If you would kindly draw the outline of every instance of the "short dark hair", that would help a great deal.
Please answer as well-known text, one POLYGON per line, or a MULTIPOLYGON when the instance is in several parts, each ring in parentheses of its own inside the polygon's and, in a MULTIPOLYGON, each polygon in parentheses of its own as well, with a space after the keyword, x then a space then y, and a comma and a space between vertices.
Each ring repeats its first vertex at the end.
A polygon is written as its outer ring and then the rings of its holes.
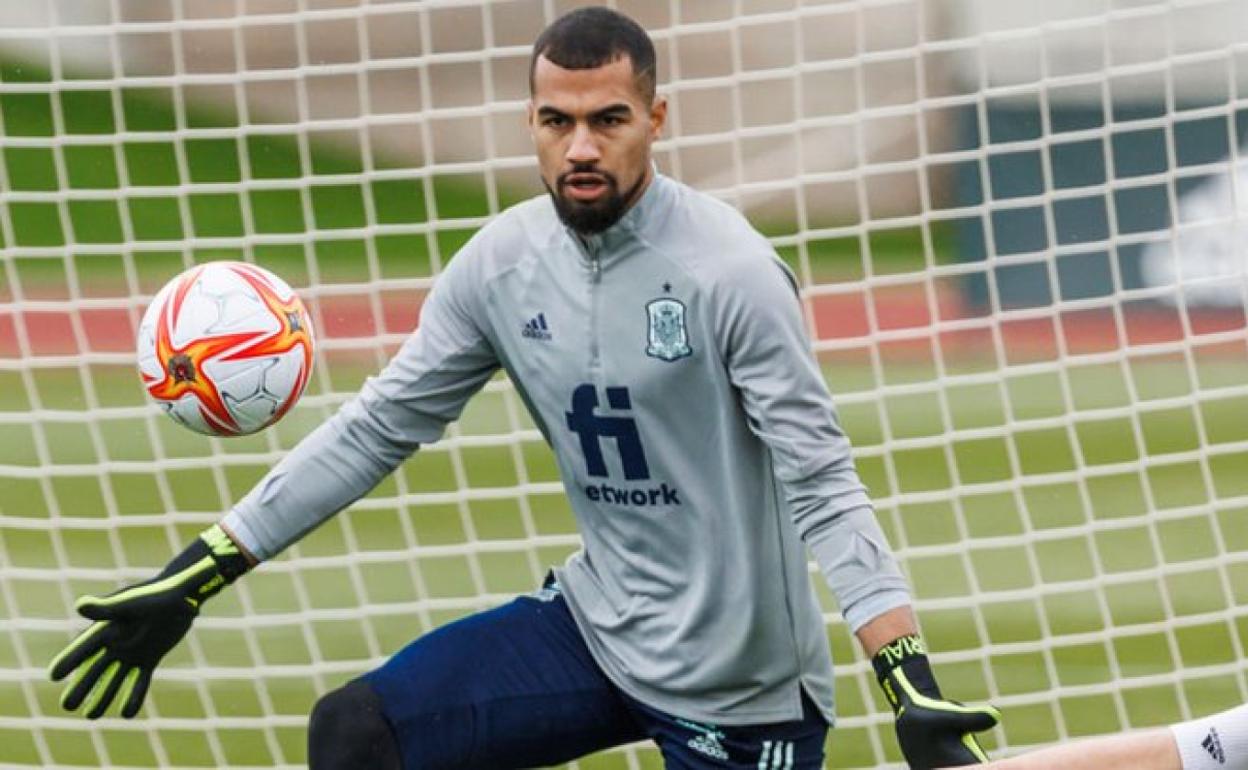
POLYGON ((655 50, 649 35, 637 22, 619 12, 603 7, 585 7, 568 12, 549 25, 539 36, 534 45, 529 71, 530 93, 534 92, 534 73, 538 57, 543 56, 553 63, 565 69, 592 69, 605 65, 625 56, 629 56, 638 90, 648 100, 653 100, 657 83, 655 50))

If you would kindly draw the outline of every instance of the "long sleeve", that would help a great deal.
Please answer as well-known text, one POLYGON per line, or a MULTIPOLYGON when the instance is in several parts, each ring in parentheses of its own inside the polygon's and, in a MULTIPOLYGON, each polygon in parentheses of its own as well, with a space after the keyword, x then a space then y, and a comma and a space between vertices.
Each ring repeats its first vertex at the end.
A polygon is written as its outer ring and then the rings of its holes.
POLYGON ((223 523, 260 560, 271 557, 368 492, 421 446, 440 439, 446 425, 458 417, 466 403, 490 378, 499 367, 498 358, 476 320, 479 284, 472 275, 472 243, 468 244, 441 276, 422 307, 418 328, 379 375, 368 380, 356 396, 294 448, 229 512, 223 523))
POLYGON ((768 266, 752 259, 753 270, 736 269, 719 289, 716 305, 722 350, 733 386, 738 390, 751 428, 768 446, 779 482, 799 533, 813 553, 837 598, 846 621, 854 631, 881 612, 910 602, 910 591, 875 517, 867 492, 854 468, 849 441, 840 426, 832 400, 810 348, 792 278, 779 261, 773 258, 768 266))

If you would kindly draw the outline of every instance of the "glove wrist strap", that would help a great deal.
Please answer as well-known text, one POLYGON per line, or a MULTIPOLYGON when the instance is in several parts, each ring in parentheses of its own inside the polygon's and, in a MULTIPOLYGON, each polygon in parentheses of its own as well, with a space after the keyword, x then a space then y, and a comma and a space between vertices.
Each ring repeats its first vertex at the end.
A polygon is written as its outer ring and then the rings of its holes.
POLYGON ((895 668, 909 661, 921 658, 926 660, 926 647, 922 639, 916 634, 910 634, 896 639, 884 645, 877 651, 872 660, 872 664, 878 679, 883 679, 895 668))
POLYGON ((219 525, 215 524, 202 532, 196 542, 203 542, 208 547, 210 554, 216 563, 227 584, 232 583, 249 570, 251 565, 247 558, 233 541, 219 525))
POLYGON ((209 598, 219 592, 223 587, 232 583, 249 569, 250 565, 247 559, 219 525, 213 525, 199 535, 183 551, 173 558, 160 574, 158 580, 176 575, 201 564, 206 557, 212 559, 215 569, 194 582, 193 590, 199 601, 209 598))
POLYGON ((913 688, 920 694, 938 700, 943 699, 927 656, 924 641, 917 635, 908 635, 899 638, 883 646, 873 658, 872 662, 877 678, 881 685, 887 689, 886 681, 899 669, 913 688))

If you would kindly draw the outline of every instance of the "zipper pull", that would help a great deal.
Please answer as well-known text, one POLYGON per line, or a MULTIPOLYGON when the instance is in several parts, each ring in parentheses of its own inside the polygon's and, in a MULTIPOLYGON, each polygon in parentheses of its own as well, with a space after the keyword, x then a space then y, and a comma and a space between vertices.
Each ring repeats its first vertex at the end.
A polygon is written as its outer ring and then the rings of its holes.
POLYGON ((599 281, 601 273, 601 264, 598 257, 594 256, 591 260, 591 270, 592 280, 595 284, 599 281))

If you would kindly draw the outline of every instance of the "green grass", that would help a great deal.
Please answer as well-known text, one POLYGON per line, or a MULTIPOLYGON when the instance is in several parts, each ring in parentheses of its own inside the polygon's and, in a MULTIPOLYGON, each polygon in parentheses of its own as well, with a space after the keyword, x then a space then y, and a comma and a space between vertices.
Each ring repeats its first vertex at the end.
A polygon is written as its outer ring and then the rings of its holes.
MULTIPOLYGON (((1072 482, 1025 482, 1020 493, 996 492, 950 496, 937 503, 887 505, 879 512, 893 542, 911 549, 907 569, 921 600, 967 599, 922 615, 932 647, 945 652, 1046 642, 1053 650, 994 653, 980 663, 947 665, 941 676, 962 699, 977 700, 989 695, 985 666, 1004 696, 1090 684, 1096 692, 1122 687, 1132 727, 1174 720, 1184 700, 1198 713, 1238 698, 1235 680, 1200 675, 1200 666, 1231 663, 1227 655, 1248 625, 1203 621, 1174 633, 1176 656, 1153 624, 1166 620, 1162 591, 1180 621, 1244 604, 1248 596, 1225 594, 1216 567, 1222 541, 1230 551, 1246 552, 1248 509, 1207 510, 1222 498, 1246 494, 1239 463, 1211 463, 1212 487, 1190 462, 1097 477, 1082 489, 1072 482), (1171 673, 1190 668, 1177 685, 1133 684, 1145 677, 1171 673), (1001 545, 995 539, 1029 531, 1036 535, 1032 543, 1001 545), (1145 571, 1164 565, 1192 568, 1157 578, 1145 571), (1148 516, 1145 494, 1172 517, 1148 516), (1035 598, 1020 600, 1001 592, 1033 590, 1035 598), (1086 582, 1100 574, 1109 583, 1091 591, 1086 582), (951 546, 952 554, 931 555, 929 546, 951 546), (1111 660, 1120 667, 1123 681, 1111 681, 1111 660), (1087 637, 1109 631, 1109 643, 1087 637)), ((350 670, 324 676, 326 685, 345 679, 370 657, 367 634, 373 633, 383 653, 396 650, 422 630, 463 614, 454 608, 414 618, 404 605, 422 598, 470 604, 479 590, 472 571, 480 570, 487 592, 504 595, 532 589, 535 566, 561 562, 568 548, 542 549, 530 560, 525 534, 558 535, 575 531, 561 495, 531 496, 532 531, 516 500, 474 501, 462 507, 419 496, 457 489, 452 453, 436 446, 405 465, 397 476, 417 501, 404 509, 393 504, 399 481, 387 480, 372 497, 375 507, 343 514, 300 542, 299 558, 362 554, 359 568, 301 566, 289 557, 252 575, 212 604, 208 619, 243 621, 243 594, 260 614, 297 610, 296 573, 313 610, 364 608, 351 620, 265 626, 252 631, 262 660, 255 661, 237 624, 202 623, 194 638, 209 663, 239 672, 209 687, 208 699, 219 714, 259 717, 261 685, 277 713, 299 718, 311 705, 315 688, 301 676, 254 672, 254 666, 309 665, 317 654, 350 670), (413 562, 424 588, 414 585, 406 545, 430 548, 471 542, 473 538, 502 547, 479 555, 428 554, 413 562)), ((49 487, 62 517, 54 527, 0 526, 0 555, 14 568, 49 570, 46 577, 13 581, 16 606, 0 606, 0 618, 61 620, 72 613, 54 572, 64 567, 156 569, 182 539, 248 489, 266 468, 246 461, 220 470, 197 469, 150 473, 93 471, 81 476, 55 476, 49 487), (109 499, 114 540, 86 527, 107 515, 109 499), (173 511, 173 528, 136 518, 173 511), (166 481, 173 497, 163 497, 156 481, 166 481)), ((1011 480, 1001 457, 1009 443, 1037 472, 1062 471, 1077 452, 1090 467, 1185 450, 1195 415, 1166 413, 1158 425, 1140 417, 1145 446, 1125 449, 1108 433, 1010 430, 998 441, 954 442, 950 455, 972 485, 1011 480)), ((81 438, 82 424, 43 422, 54 465, 154 459, 145 419, 97 422, 103 453, 81 438)), ((894 435, 941 436, 940 410, 917 398, 843 411, 847 427, 867 457, 885 441, 881 412, 894 435)), ((864 478, 878 497, 948 488, 954 470, 939 451, 892 454, 893 471, 870 459, 861 463, 864 478)), ((474 489, 515 487, 520 471, 506 447, 460 449, 467 482, 474 489)), ((1089 734, 1122 729, 1109 694, 1059 698, 1055 706, 1070 731, 1089 734)), ((36 523, 51 516, 44 489, 32 482, 0 477, 0 514, 36 523)), ((949 411, 957 425, 1004 426, 1003 404, 976 390, 949 392, 949 411)), ((1015 426, 1055 413, 1050 383, 1030 380, 1005 389, 1015 426)), ((1012 743, 1046 742, 1059 737, 1053 712, 1028 707, 1006 711, 1006 734, 1012 743)), ((1221 442, 1248 440, 1248 412, 1242 403, 1214 401, 1197 409, 1221 442)), ((466 435, 489 435, 506 422, 505 394, 489 391, 474 401, 458 427, 466 435)), ((212 444, 153 414, 159 444, 167 457, 208 458, 212 444)), ((162 716, 199 713, 201 697, 173 675, 158 682, 153 701, 162 716)), ((91 382, 108 404, 138 404, 141 392, 128 371, 97 371, 91 382)), ((73 411, 83 408, 77 373, 40 374, 40 395, 73 411)), ((835 732, 829 745, 835 767, 871 766, 870 745, 846 730, 835 732)), ((0 464, 37 467, 29 427, 0 435, 0 464)), ((523 469, 530 481, 557 481, 553 460, 543 444, 522 444, 523 469)), ((321 410, 303 405, 275 430, 281 445, 290 445, 322 417, 321 410)), ((65 640, 61 633, 24 632, 17 635, 31 661, 47 661, 65 640)), ((841 676, 841 714, 859 716, 884 709, 876 697, 865 703, 854 677, 841 676)), ((212 763, 206 745, 162 729, 159 738, 187 764, 212 763)), ((243 730, 234 764, 263 764, 275 761, 257 731, 243 730)), ((113 761, 143 765, 149 747, 118 731, 113 761)), ((222 446, 235 459, 267 448, 266 436, 231 440, 222 446)), ((281 729, 282 762, 302 762, 302 735, 281 729)), ((854 646, 840 624, 829 629, 837 659, 853 660, 854 646)), ((56 714, 57 687, 39 683, 35 688, 41 714, 56 714)), ((21 389, 0 388, 0 414, 24 410, 21 389)), ((1158 364, 1138 373, 1155 381, 1184 379, 1177 365, 1158 364)), ((74 735, 56 750, 92 763, 90 746, 74 735)), ((21 740, 0 744, 0 763, 27 763, 21 740)), ((111 590, 115 579, 70 580, 71 593, 111 590)), ((12 633, 0 648, 0 665, 18 667, 12 633)), ((1103 372, 1086 386, 1113 392, 1115 374, 1103 372)), ((193 663, 185 646, 167 664, 174 672, 193 663)), ((14 693, 4 713, 25 714, 25 700, 14 693)), ((609 755, 582 766, 623 767, 609 755)), ((845 373, 831 368, 825 373, 834 384, 845 373)))
MULTIPOLYGON (((1086 690, 1006 710, 1005 735, 1013 745, 1056 740, 1059 719, 1075 734, 1109 732, 1178 718, 1181 702, 1201 713, 1238 701, 1237 683, 1200 669, 1227 662, 1232 639, 1244 645, 1248 622, 1205 622, 1204 616, 1248 603, 1243 565, 1227 566, 1230 596, 1214 566, 1221 554, 1248 552, 1248 510, 1224 502, 1248 494, 1244 453, 1216 455, 1204 467, 1181 456, 1204 436, 1214 448, 1248 440, 1247 399, 1212 395, 1208 389, 1248 381, 1248 367, 1216 362, 1201 366, 1194 382, 1181 364, 1159 363, 1068 369, 1070 401, 1057 374, 1008 377, 1003 386, 970 384, 894 397, 877 396, 880 383, 929 383, 936 373, 914 364, 879 372, 864 366, 829 366, 824 374, 841 399, 842 414, 891 540, 903 548, 918 598, 945 602, 922 617, 933 648, 954 652, 1006 644, 983 660, 941 666, 948 689, 967 701, 989 696, 988 671, 1003 697, 1081 686, 1086 690), (1155 630, 1167 613, 1202 620, 1172 633, 1155 630), (1193 394, 1191 406, 1152 408, 1154 399, 1193 394), (930 439, 932 446, 884 452, 895 439, 930 439), (1130 724, 1121 724, 1108 690, 1120 690, 1130 724), (946 440, 950 432, 986 428, 995 434, 946 440), (1060 477, 1077 468, 1091 469, 1081 484, 1060 477), (1175 685, 1146 679, 1184 669, 1175 685), (1058 417, 1072 427, 1052 428, 1037 421, 1058 417), (1157 577, 1146 572, 1161 565, 1182 568, 1157 577), (1001 541, 1030 531, 1029 544, 1001 541), (1146 471, 1122 466, 1147 458, 1146 471), (1112 418, 1092 410, 1122 407, 1112 418)), ((179 114, 168 91, 124 88, 114 102, 86 91, 49 89, 43 94, 0 93, 4 137, 48 141, 2 149, 9 189, 19 194, 76 190, 102 193, 91 201, 13 203, 13 237, 4 254, 25 297, 66 297, 71 264, 86 297, 153 291, 188 259, 251 258, 302 286, 315 270, 323 283, 426 276, 472 233, 445 221, 490 213, 480 180, 448 176, 359 181, 365 162, 358 152, 296 141, 295 133, 181 140, 169 133, 173 127, 235 126, 236 117, 196 108, 179 114), (54 136, 108 137, 123 127, 139 136, 98 146, 59 145, 54 136), (274 190, 182 190, 178 185, 240 185, 245 179, 272 181, 274 190), (368 224, 396 225, 402 232, 367 239, 356 230, 368 224), (243 247, 237 239, 258 233, 284 242, 243 247), (221 239, 221 245, 182 249, 189 237, 221 239), (127 283, 127 260, 137 272, 139 287, 127 283)), ((276 750, 255 726, 216 729, 231 767, 303 762, 303 720, 318 689, 346 680, 372 655, 393 652, 421 631, 462 614, 480 589, 502 596, 532 589, 542 565, 563 561, 566 546, 529 550, 526 535, 571 535, 573 522, 562 495, 530 495, 527 515, 516 498, 451 504, 438 496, 461 486, 512 489, 520 482, 557 482, 555 464, 544 444, 509 447, 430 448, 381 485, 366 505, 328 522, 280 560, 214 601, 190 642, 209 663, 230 672, 199 690, 189 682, 192 645, 174 651, 151 698, 161 717, 201 717, 205 710, 245 720, 276 712, 291 723, 274 729, 276 750), (245 639, 243 598, 260 617, 303 609, 354 611, 350 620, 254 625, 245 639), (298 559, 359 554, 353 570, 298 559), (475 541, 491 546, 470 556, 435 550, 475 541), (445 599, 448 608, 413 615, 410 602, 445 599), (333 664, 313 682, 306 667, 318 658, 333 664), (400 484, 413 502, 396 505, 400 484)), ((0 476, 0 568, 15 570, 0 598, 0 667, 10 670, 47 663, 67 638, 54 624, 71 616, 73 595, 115 587, 119 569, 149 571, 262 477, 270 439, 289 448, 328 413, 308 399, 268 434, 214 444, 155 414, 134 418, 86 409, 141 406, 143 398, 131 366, 84 364, 60 369, 0 370, 0 418, 0 445, 0 466, 22 471, 0 476), (63 411, 34 425, 19 418, 32 407, 27 377, 44 408, 63 411), (65 568, 99 569, 93 579, 61 579, 65 568), (189 463, 153 473, 157 457, 189 463)), ((864 274, 919 271, 926 265, 923 231, 911 227, 805 244, 815 280, 849 280, 864 274)), ((72 719, 43 730, 57 762, 85 766, 158 764, 143 722, 91 732, 72 719)), ((160 728, 153 735, 180 766, 218 764, 200 729, 160 728)), ((0 687, 0 716, 57 716, 59 687, 32 683, 33 715, 24 687, 0 687)), ((473 401, 458 427, 465 435, 492 435, 508 422, 505 395, 489 391, 473 401)), ((863 727, 834 731, 829 746, 833 767, 866 767, 875 761, 863 727)), ((851 718, 887 711, 872 685, 841 671, 840 712, 851 718)), ((34 766, 40 761, 28 729, 0 728, 0 766, 34 766)), ((310 396, 353 390, 368 371, 345 362, 313 383, 310 396)), ((48 82, 47 71, 0 61, 2 82, 48 82)), ((927 233, 936 263, 951 261, 951 233, 939 228, 927 233)), ((828 634, 838 661, 856 658, 845 627, 834 624, 828 634)), ((624 767, 618 754, 582 761, 581 767, 624 767)), ((15 293, 7 270, 0 270, 0 303, 15 293)), ((877 737, 896 761, 891 729, 884 724, 877 737)), ((788 236, 790 223, 762 223, 768 235, 788 236)), ((799 247, 780 249, 791 265, 802 267, 799 247)), ((374 168, 403 168, 391 158, 373 158, 374 168)), ((644 766, 659 767, 654 751, 646 751, 644 766)))
MULTIPOLYGON (((426 184, 416 177, 360 182, 363 158, 341 148, 303 150, 292 134, 251 134, 228 138, 174 140, 169 132, 180 124, 193 128, 213 125, 213 121, 193 113, 179 116, 165 94, 122 89, 119 115, 109 100, 88 92, 0 95, 6 137, 49 138, 48 146, 6 147, 2 157, 13 192, 117 191, 93 200, 15 202, 10 208, 13 228, 11 247, 20 258, 23 248, 64 247, 76 260, 83 283, 109 277, 110 260, 100 256, 98 247, 112 245, 134 249, 139 270, 169 256, 168 243, 187 238, 237 239, 246 235, 293 236, 288 244, 258 245, 249 250, 229 245, 191 250, 193 259, 251 258, 297 280, 314 264, 325 282, 431 275, 431 253, 449 256, 472 232, 446 226, 445 219, 485 216, 490 210, 479 180, 439 175, 426 184), (64 117, 64 136, 106 136, 121 128, 153 138, 88 146, 67 145, 57 148, 52 140, 54 105, 64 117), (182 192, 178 184, 241 184, 245 178, 271 183, 276 187, 246 191, 182 192), (369 241, 350 232, 371 224, 409 226, 409 232, 381 235, 369 241), (370 277, 365 261, 369 247, 375 250, 379 274, 370 277), (90 245, 97 252, 90 258, 72 254, 75 244, 90 245), (419 228, 431 226, 433 205, 440 223, 429 238, 419 228), (301 241, 308 232, 314 233, 306 247, 301 241), (348 175, 335 183, 333 175, 348 175)), ((36 285, 61 278, 60 259, 32 258, 21 262, 23 280, 36 285)))
MULTIPOLYGON (((23 249, 64 248, 84 285, 120 285, 122 248, 133 252, 139 273, 162 275, 161 264, 183 259, 182 249, 169 246, 185 238, 222 239, 222 244, 188 248, 190 260, 248 258, 274 270, 297 286, 306 282, 310 264, 325 282, 427 276, 433 272, 434 256, 445 261, 473 232, 453 220, 485 216, 492 213, 481 174, 436 174, 426 181, 416 173, 404 173, 403 161, 381 155, 371 158, 371 169, 396 175, 362 181, 367 162, 359 148, 299 141, 294 125, 286 134, 240 128, 236 136, 182 139, 171 133, 178 128, 238 128, 237 115, 178 104, 171 89, 121 87, 114 102, 110 93, 73 89, 35 93, 0 93, 3 136, 34 141, 35 146, 5 146, 2 156, 10 190, 16 193, 95 192, 90 200, 30 200, 11 203, 12 248, 22 282, 33 287, 65 281, 62 258, 23 257, 23 249), (255 234, 289 242, 242 247, 228 242, 255 234), (355 231, 370 225, 395 226, 399 231, 366 238, 355 231), (180 189, 186 184, 237 186, 230 189, 180 189), (108 139, 121 129, 138 135, 130 141, 108 139), (102 140, 91 144, 62 144, 57 138, 102 140), (265 184, 264 189, 244 189, 249 179, 265 184), (75 245, 90 246, 90 256, 75 252, 75 245), (367 267, 370 253, 376 257, 376 272, 367 267), (119 254, 99 253, 114 244, 119 254)), ((922 228, 882 229, 865 236, 810 240, 804 247, 781 246, 780 255, 800 273, 807 263, 815 280, 853 279, 868 269, 875 273, 917 272, 927 265, 922 228)), ((49 83, 47 70, 0 59, 0 82, 49 83)), ((951 261, 953 234, 938 224, 930 230, 932 258, 939 263, 951 261)), ((794 233, 792 222, 759 222, 765 233, 782 237, 794 233)), ((528 193, 502 187, 497 205, 504 208, 528 193)))

